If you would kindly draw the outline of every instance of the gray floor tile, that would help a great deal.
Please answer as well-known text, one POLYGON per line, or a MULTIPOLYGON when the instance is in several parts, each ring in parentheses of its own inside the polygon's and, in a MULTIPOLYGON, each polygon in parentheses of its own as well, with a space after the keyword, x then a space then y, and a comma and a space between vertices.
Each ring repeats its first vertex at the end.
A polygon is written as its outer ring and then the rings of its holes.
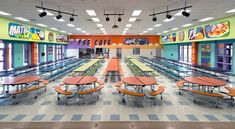
POLYGON ((83 115, 81 114, 77 114, 73 115, 73 116, 71 120, 74 121, 80 121, 81 120, 83 115))
POLYGON ((170 114, 166 115, 169 120, 172 121, 178 121, 179 120, 177 116, 173 114, 170 114))
POLYGON ((106 105, 111 105, 112 102, 110 101, 104 101, 103 104, 106 105))
POLYGON ((150 120, 152 121, 159 120, 159 117, 155 114, 148 114, 149 121, 150 120))
POLYGON ((110 120, 117 121, 121 120, 120 119, 120 115, 118 114, 111 114, 110 116, 110 120))
POLYGON ((191 114, 187 114, 185 115, 188 120, 191 121, 199 121, 199 120, 195 115, 191 114))
POLYGON ((32 119, 32 121, 40 121, 46 116, 43 114, 37 114, 39 115, 35 115, 32 119))
POLYGON ((27 116, 24 114, 20 114, 16 116, 11 120, 14 121, 18 121, 22 120, 27 116))
POLYGON ((231 121, 235 121, 235 117, 232 115, 223 115, 225 118, 231 121))
POLYGON ((99 114, 94 114, 91 116, 91 120, 94 121, 100 121, 101 119, 101 115, 99 114))
POLYGON ((204 117, 205 117, 210 121, 219 121, 219 119, 212 115, 204 115, 204 117))
POLYGON ((138 121, 139 119, 139 115, 137 114, 129 114, 129 120, 134 121, 138 121))
POLYGON ((52 103, 52 101, 46 101, 41 104, 42 105, 48 105, 52 103))
POLYGON ((65 116, 62 114, 56 114, 56 116, 55 114, 51 120, 54 121, 59 121, 65 116))
POLYGON ((0 120, 2 120, 8 116, 7 114, 0 114, 0 120))

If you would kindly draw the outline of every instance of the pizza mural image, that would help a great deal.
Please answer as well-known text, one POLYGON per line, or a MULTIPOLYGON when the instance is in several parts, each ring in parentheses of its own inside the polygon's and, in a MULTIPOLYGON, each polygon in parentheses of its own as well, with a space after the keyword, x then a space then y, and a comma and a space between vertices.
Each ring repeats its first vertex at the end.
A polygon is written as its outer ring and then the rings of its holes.
POLYGON ((207 25, 205 26, 206 36, 208 38, 214 38, 225 37, 229 36, 230 32, 230 22, 228 21, 223 21, 225 22, 220 22, 212 24, 207 25))

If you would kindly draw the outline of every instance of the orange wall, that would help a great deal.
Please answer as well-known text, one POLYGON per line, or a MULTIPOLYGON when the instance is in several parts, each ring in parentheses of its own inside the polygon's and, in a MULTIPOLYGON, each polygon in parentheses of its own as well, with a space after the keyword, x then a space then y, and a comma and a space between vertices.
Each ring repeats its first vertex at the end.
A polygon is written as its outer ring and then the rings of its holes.
POLYGON ((78 39, 90 39, 91 41, 91 47, 94 47, 94 41, 96 40, 100 41, 98 40, 109 40, 109 39, 111 40, 111 44, 115 43, 119 44, 120 43, 124 43, 125 39, 128 38, 147 38, 149 39, 149 43, 155 44, 160 43, 160 39, 159 36, 155 35, 70 35, 69 38, 73 40, 78 39))
POLYGON ((36 55, 38 55, 37 51, 38 47, 37 49, 37 43, 32 43, 31 46, 31 57, 32 55, 31 60, 31 64, 36 65, 38 60, 38 56, 36 55))

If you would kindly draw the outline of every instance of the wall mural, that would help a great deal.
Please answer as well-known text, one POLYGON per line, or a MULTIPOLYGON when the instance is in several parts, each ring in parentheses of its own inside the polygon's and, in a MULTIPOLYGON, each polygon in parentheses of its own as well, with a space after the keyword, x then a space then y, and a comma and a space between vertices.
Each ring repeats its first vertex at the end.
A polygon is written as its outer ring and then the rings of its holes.
POLYGON ((178 33, 178 39, 179 41, 183 41, 185 37, 185 35, 184 31, 182 31, 178 33))
POLYGON ((205 26, 206 36, 208 38, 214 38, 225 37, 229 36, 230 32, 230 22, 228 21, 223 21, 225 22, 220 22, 212 24, 207 25, 205 26))
POLYGON ((59 42, 68 42, 68 36, 64 34, 58 33, 56 35, 56 41, 59 42))
POLYGON ((14 23, 9 23, 8 28, 8 33, 10 37, 17 38, 26 39, 30 39, 30 28, 26 26, 20 24, 14 23))
POLYGON ((48 40, 50 41, 54 41, 54 34, 51 32, 49 32, 48 35, 48 40))
POLYGON ((36 40, 45 40, 45 31, 37 28, 30 28, 31 38, 31 39, 36 40))
POLYGON ((206 67, 210 67, 210 57, 211 49, 210 44, 205 44, 201 45, 201 65, 206 67))
POLYGON ((171 42, 176 42, 176 33, 172 33, 172 35, 170 37, 171 42))
POLYGON ((189 29, 188 34, 189 41, 190 40, 197 40, 204 39, 205 35, 204 33, 204 29, 201 27, 195 27, 197 28, 189 29))
POLYGON ((162 42, 166 43, 164 42, 170 42, 170 34, 166 34, 162 35, 162 42))

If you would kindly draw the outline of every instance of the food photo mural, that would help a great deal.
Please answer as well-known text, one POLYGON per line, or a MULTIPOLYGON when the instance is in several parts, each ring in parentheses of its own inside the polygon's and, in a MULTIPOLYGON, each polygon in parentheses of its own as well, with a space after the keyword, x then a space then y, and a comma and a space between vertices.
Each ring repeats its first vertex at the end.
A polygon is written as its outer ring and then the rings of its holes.
POLYGON ((197 40, 204 39, 205 35, 204 33, 204 29, 201 27, 195 27, 197 28, 190 29, 188 32, 188 36, 189 40, 197 40))
POLYGON ((162 35, 162 41, 163 43, 170 42, 170 34, 166 34, 162 35))
POLYGON ((205 26, 206 36, 208 38, 214 38, 225 37, 229 36, 230 32, 230 22, 228 21, 223 21, 225 22, 220 22, 212 24, 207 25, 205 26))
POLYGON ((32 28, 30 29, 31 35, 31 39, 36 40, 45 40, 45 31, 37 28, 32 28))

